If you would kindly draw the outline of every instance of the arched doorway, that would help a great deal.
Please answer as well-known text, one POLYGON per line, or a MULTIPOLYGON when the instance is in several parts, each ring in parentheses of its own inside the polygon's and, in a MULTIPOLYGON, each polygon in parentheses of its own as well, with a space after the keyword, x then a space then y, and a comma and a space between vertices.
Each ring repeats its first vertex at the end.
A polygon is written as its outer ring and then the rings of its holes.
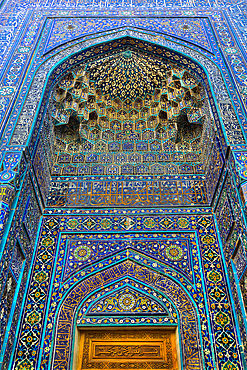
POLYGON ((57 314, 57 324, 53 364, 54 368, 66 368, 73 363, 73 369, 97 367, 122 368, 146 368, 173 369, 194 367, 198 369, 203 366, 203 355, 201 351, 200 336, 198 336, 198 328, 200 324, 197 317, 197 311, 192 297, 187 293, 174 281, 168 277, 127 260, 106 271, 95 274, 92 281, 83 281, 72 289, 62 303, 57 314), (123 351, 125 348, 119 348, 120 344, 127 345, 131 338, 133 342, 127 353, 122 353, 116 360, 116 364, 111 363, 115 357, 103 356, 97 356, 97 349, 93 344, 94 340, 100 348, 104 347, 103 353, 111 350, 123 351), (139 346, 138 356, 134 357, 134 349, 139 346), (150 352, 150 356, 146 356, 142 361, 143 352, 150 352), (157 359, 151 350, 155 346, 157 359), (124 337, 125 330, 130 330, 124 337), (65 326, 64 321, 71 324, 65 326), (72 353, 68 348, 73 348, 72 353), (155 340, 158 344, 156 349, 155 340), (102 281, 107 277, 107 281, 102 281), (84 287, 88 287, 87 292, 84 287))

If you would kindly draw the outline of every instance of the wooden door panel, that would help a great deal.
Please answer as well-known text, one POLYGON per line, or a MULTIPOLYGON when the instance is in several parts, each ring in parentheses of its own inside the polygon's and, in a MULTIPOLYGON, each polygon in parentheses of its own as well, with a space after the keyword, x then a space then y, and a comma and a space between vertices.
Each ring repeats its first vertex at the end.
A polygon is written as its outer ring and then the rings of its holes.
POLYGON ((96 331, 80 332, 79 357, 79 363, 78 370, 86 370, 90 369, 95 370, 105 369, 120 370, 147 369, 174 370, 178 369, 177 361, 175 332, 172 330, 119 330, 98 330, 96 331))

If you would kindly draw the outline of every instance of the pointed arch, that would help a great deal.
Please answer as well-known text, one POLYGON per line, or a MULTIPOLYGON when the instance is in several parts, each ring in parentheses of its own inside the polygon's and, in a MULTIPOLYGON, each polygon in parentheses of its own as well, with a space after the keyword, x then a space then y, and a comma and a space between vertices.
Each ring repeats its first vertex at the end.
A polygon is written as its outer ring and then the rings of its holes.
POLYGON ((156 323, 160 325, 163 324, 177 324, 177 312, 175 307, 171 302, 164 294, 143 282, 142 283, 132 278, 123 278, 103 288, 100 288, 84 299, 77 311, 77 317, 76 322, 80 325, 100 325, 102 322, 102 318, 105 324, 118 324, 131 322, 131 324, 137 324, 137 325, 150 323, 151 325, 156 323), (140 323, 140 314, 142 318, 140 323), (96 316, 98 320, 94 320, 96 316), (125 297, 127 300, 125 303, 125 297))
POLYGON ((57 314, 57 325, 54 337, 53 368, 68 369, 71 361, 71 351, 73 332, 73 328, 75 324, 77 310, 83 299, 97 289, 101 288, 112 282, 120 278, 127 277, 135 279, 140 282, 144 283, 166 295, 176 308, 178 313, 181 325, 180 330, 182 346, 183 362, 185 369, 189 369, 192 363, 199 368, 203 368, 203 355, 200 349, 201 347, 198 328, 200 324, 198 321, 197 313, 192 299, 186 291, 174 281, 160 274, 154 272, 147 268, 132 262, 127 261, 103 271, 95 274, 95 275, 82 281, 69 291, 67 295, 63 301, 57 314))

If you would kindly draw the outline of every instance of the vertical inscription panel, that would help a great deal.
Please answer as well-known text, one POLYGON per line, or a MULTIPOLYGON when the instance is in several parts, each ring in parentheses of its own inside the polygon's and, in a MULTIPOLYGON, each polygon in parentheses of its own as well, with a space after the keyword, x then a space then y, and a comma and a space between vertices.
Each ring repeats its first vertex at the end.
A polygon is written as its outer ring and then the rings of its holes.
POLYGON ((113 369, 118 370, 123 369, 127 370, 134 369, 159 369, 178 370, 176 351, 175 338, 175 332, 171 330, 150 330, 120 331, 107 330, 99 331, 81 332, 79 359, 79 365, 78 370, 82 370, 93 369, 97 370, 102 369, 113 369))

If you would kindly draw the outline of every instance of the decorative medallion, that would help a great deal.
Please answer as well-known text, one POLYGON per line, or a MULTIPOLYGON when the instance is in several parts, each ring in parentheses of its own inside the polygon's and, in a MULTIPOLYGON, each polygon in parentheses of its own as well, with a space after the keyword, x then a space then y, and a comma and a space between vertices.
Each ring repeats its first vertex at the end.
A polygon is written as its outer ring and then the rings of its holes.
POLYGON ((202 237, 202 241, 204 244, 208 244, 209 245, 214 243, 215 242, 215 238, 213 236, 206 234, 208 235, 206 235, 202 237))
POLYGON ((201 217, 198 221, 198 225, 202 226, 202 227, 206 228, 213 223, 211 221, 209 218, 205 217, 201 217))
POLYGON ((52 219, 48 219, 45 223, 45 226, 49 229, 51 230, 57 227, 58 225, 59 224, 57 219, 55 218, 50 218, 52 219))
POLYGON ((145 218, 143 222, 144 226, 148 229, 152 229, 156 226, 156 222, 151 218, 145 218))
POLYGON ((85 245, 81 246, 78 246, 74 251, 74 258, 79 261, 85 261, 90 258, 91 252, 91 251, 90 247, 89 247, 85 245))
POLYGON ((168 259, 175 261, 177 261, 183 258, 184 254, 183 250, 180 246, 176 245, 170 245, 165 249, 165 253, 168 259))
POLYGON ((54 244, 54 240, 50 237, 47 237, 42 240, 42 245, 46 247, 48 247, 54 244))
POLYGON ((169 218, 163 218, 160 223, 160 225, 166 229, 168 229, 172 225, 174 221, 169 218))
POLYGON ((222 280, 222 277, 220 273, 214 270, 213 270, 209 272, 208 273, 207 275, 209 280, 215 283, 216 283, 222 280))
POLYGON ((177 223, 179 226, 179 227, 183 228, 187 228, 189 224, 189 222, 187 218, 178 218, 177 223))
POLYGON ((204 257, 210 261, 212 262, 216 260, 216 258, 218 258, 219 257, 217 253, 212 249, 211 248, 205 251, 207 252, 204 253, 204 257))
POLYGON ((215 315, 214 321, 219 325, 223 327, 228 324, 230 320, 229 315, 225 314, 225 313, 221 311, 219 312, 215 315))
POLYGON ((79 223, 77 219, 70 219, 67 224, 70 229, 75 229, 78 225, 79 223))
POLYGON ((37 273, 36 273, 34 277, 34 278, 37 282, 42 283, 48 279, 48 277, 47 273, 43 272, 45 271, 41 271, 37 273))
POLYGON ((123 310, 128 311, 132 309, 134 307, 135 303, 135 299, 133 295, 129 294, 124 294, 119 297, 119 305, 123 310))
POLYGON ((5 86, 3 87, 1 87, 0 90, 0 95, 3 96, 7 96, 13 94, 13 93, 15 89, 13 87, 5 86))
POLYGON ((223 333, 222 332, 218 338, 217 337, 217 342, 225 348, 226 350, 233 345, 234 342, 235 344, 235 340, 228 334, 224 332, 223 333))
POLYGON ((214 300, 218 302, 222 301, 225 296, 225 293, 220 288, 216 286, 209 294, 214 300))
POLYGON ((34 325, 38 323, 41 319, 41 317, 40 313, 38 313, 34 311, 32 313, 27 316, 26 320, 30 325, 34 325))

